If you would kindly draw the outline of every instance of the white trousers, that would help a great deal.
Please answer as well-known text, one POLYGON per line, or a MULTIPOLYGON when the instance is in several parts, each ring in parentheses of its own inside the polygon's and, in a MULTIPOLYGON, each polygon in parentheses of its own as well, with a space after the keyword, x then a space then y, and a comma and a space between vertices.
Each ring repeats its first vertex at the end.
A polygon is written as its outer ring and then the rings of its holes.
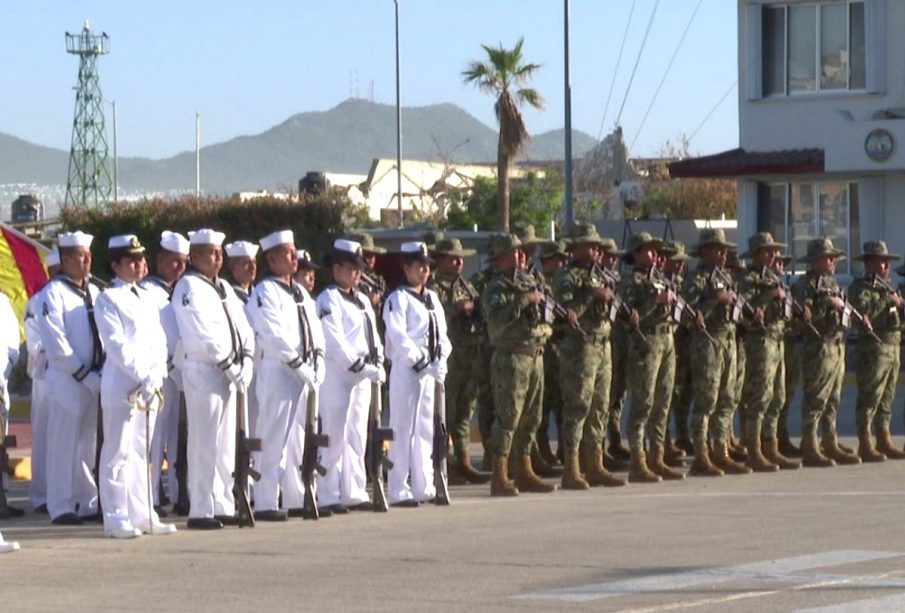
POLYGON ((163 387, 164 405, 158 413, 153 431, 152 448, 152 493, 155 507, 160 504, 160 498, 163 457, 167 458, 167 469, 168 495, 172 503, 177 501, 178 491, 175 475, 175 463, 178 456, 178 428, 179 406, 179 392, 172 380, 168 377, 164 380, 163 387))
POLYGON ((116 384, 105 384, 102 394, 104 440, 102 446, 99 484, 105 527, 111 529, 147 528, 159 520, 150 505, 153 495, 149 498, 149 469, 147 449, 147 435, 150 428, 152 440, 157 412, 156 408, 149 413, 138 410, 128 403, 127 396, 131 390, 115 389, 123 386, 116 384))
POLYGON ((388 472, 387 495, 390 504, 413 499, 420 502, 427 501, 436 495, 433 479, 433 469, 431 460, 433 441, 433 407, 435 382, 433 377, 426 375, 420 378, 410 368, 399 367, 391 369, 389 394, 390 410, 389 423, 394 432, 394 439, 390 446, 388 456, 393 466, 388 472))
POLYGON ((73 513, 79 505, 78 515, 85 516, 97 513, 98 497, 97 487, 92 473, 95 463, 98 410, 98 397, 67 373, 52 367, 47 374, 48 407, 49 411, 47 449, 47 504, 51 519, 67 513, 73 513))
POLYGON ((182 368, 188 423, 187 450, 188 472, 187 476, 191 519, 235 514, 235 500, 232 492, 235 463, 236 413, 236 390, 218 366, 187 359, 182 368))
POLYGON ((33 379, 31 400, 30 419, 33 433, 31 467, 30 499, 34 507, 47 503, 47 471, 48 435, 49 431, 47 385, 45 379, 33 379))
POLYGON ((318 504, 323 507, 339 504, 350 506, 370 501, 366 489, 366 474, 364 457, 367 438, 367 424, 371 392, 371 381, 359 380, 358 376, 334 365, 328 363, 324 382, 320 390, 320 414, 324 432, 329 438, 329 445, 321 451, 321 462, 327 474, 317 476, 318 504))
POLYGON ((304 419, 307 389, 290 369, 280 361, 265 359, 259 363, 255 378, 258 411, 255 431, 256 437, 261 439, 262 450, 256 456, 255 467, 261 474, 261 479, 254 484, 255 510, 275 510, 279 508, 279 493, 283 493, 283 508, 301 508, 304 491, 300 474, 301 452, 304 436, 300 440, 296 431, 300 416, 304 419))

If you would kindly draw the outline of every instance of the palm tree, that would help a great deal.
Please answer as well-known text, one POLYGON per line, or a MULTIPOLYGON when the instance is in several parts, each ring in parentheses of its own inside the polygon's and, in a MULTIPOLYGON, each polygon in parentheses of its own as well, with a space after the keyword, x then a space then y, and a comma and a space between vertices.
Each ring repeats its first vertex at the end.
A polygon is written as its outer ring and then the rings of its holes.
POLYGON ((520 108, 524 102, 537 109, 543 109, 543 99, 536 89, 523 87, 541 66, 533 63, 524 63, 522 53, 524 39, 520 38, 512 49, 504 49, 501 44, 497 48, 481 45, 488 57, 485 62, 471 61, 462 75, 465 83, 473 83, 481 90, 497 96, 494 107, 499 126, 498 157, 498 229, 506 232, 509 228, 509 173, 512 161, 529 137, 520 108))

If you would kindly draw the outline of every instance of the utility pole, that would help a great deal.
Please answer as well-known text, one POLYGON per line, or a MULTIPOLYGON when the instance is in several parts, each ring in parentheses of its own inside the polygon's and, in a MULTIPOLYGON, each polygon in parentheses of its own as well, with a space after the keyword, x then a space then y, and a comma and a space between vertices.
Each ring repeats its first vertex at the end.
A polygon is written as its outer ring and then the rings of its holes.
POLYGON ((398 228, 402 229, 404 225, 403 213, 402 190, 402 162, 401 151, 402 129, 401 98, 400 73, 400 42, 399 19, 399 0, 395 0, 395 55, 396 77, 396 141, 397 163, 397 196, 398 218, 398 228))
POLYGON ((571 234, 574 219, 573 202, 572 134, 571 119, 571 88, 570 65, 570 0, 564 0, 564 89, 565 123, 564 159, 565 165, 564 171, 565 177, 565 189, 564 200, 566 237, 571 234))
POLYGON ((200 114, 196 109, 195 124, 195 166, 196 184, 195 186, 196 198, 201 198, 201 184, 200 153, 200 114))

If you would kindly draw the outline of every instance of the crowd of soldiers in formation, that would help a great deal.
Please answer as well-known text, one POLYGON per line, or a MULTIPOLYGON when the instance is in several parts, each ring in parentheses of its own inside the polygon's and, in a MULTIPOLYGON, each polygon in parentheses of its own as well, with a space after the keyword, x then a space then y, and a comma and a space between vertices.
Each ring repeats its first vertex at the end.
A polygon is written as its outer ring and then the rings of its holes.
MULTIPOLYGON (((687 475, 709 477, 905 458, 891 441, 890 418, 899 366, 903 297, 890 281, 890 262, 900 259, 878 240, 863 244, 863 272, 845 292, 835 279, 836 263, 846 255, 825 238, 810 240, 803 261, 808 269, 790 287, 789 258, 769 233, 754 234, 741 255, 720 230, 704 229, 692 248, 642 232, 631 236, 624 251, 588 223, 576 222, 566 241, 539 240, 530 226, 490 236, 488 268, 465 280, 464 259, 475 254, 453 238, 404 243, 399 252, 404 282, 390 293, 374 267, 381 250, 365 232, 338 239, 323 260, 334 283, 315 294, 316 265, 309 252, 297 249, 291 231, 273 232, 255 244, 239 241, 222 246, 225 236, 214 230, 162 234, 150 275, 143 247, 133 234, 110 238, 108 265, 112 281, 104 289, 91 275, 91 235, 64 233, 47 263, 52 280, 30 299, 25 322, 34 433, 30 500, 59 526, 101 521, 108 536, 120 538, 173 533, 164 504, 196 530, 399 507, 449 503, 447 484, 490 483, 491 496, 554 492, 558 475, 563 489, 626 485, 621 469, 633 484, 685 479, 683 456, 693 457, 687 475), (847 449, 837 437, 836 416, 845 368, 846 331, 853 324, 857 332, 856 351, 858 450, 847 449), (790 440, 787 418, 790 398, 800 379, 804 392, 800 449, 790 440), (484 452, 482 471, 470 459, 471 424, 475 411, 484 452), (232 285, 219 276, 225 250, 232 285), (627 433, 621 434, 623 400, 628 401, 627 433), (257 274, 259 247, 268 271, 257 274), (381 415, 384 396, 389 398, 388 418, 381 415), (691 256, 699 259, 696 269, 685 271, 691 256), (740 438, 732 423, 739 412, 740 438)), ((6 517, 23 513, 0 500, 6 517)))

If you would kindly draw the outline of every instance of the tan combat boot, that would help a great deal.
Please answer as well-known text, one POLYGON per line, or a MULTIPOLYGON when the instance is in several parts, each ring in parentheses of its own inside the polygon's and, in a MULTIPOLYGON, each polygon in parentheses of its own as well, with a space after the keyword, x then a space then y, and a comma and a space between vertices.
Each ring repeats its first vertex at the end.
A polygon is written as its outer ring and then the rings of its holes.
POLYGON ((778 471, 780 467, 765 457, 762 453, 760 438, 758 432, 752 435, 748 431, 746 440, 747 446, 747 457, 745 465, 756 472, 774 472, 778 471))
POLYGON ((768 438, 762 440, 762 449, 764 457, 770 462, 777 465, 782 470, 794 470, 800 468, 800 463, 784 456, 779 449, 779 442, 777 438, 768 438))
POLYGON ((877 450, 874 446, 872 436, 868 427, 859 431, 859 440, 858 455, 864 463, 876 463, 885 461, 888 457, 877 450))
POLYGON ((638 450, 632 449, 631 454, 631 462, 628 477, 629 483, 657 483, 663 481, 660 476, 650 471, 646 462, 646 455, 644 451, 640 449, 638 450))
POLYGON ((517 458, 518 470, 514 480, 514 484, 517 489, 522 492, 539 493, 550 493, 556 490, 555 484, 548 483, 544 481, 534 472, 530 455, 522 455, 517 458))
POLYGON ((689 470, 689 476, 714 477, 720 477, 724 475, 723 471, 712 464, 710 461, 708 448, 705 442, 701 444, 695 444, 694 449, 694 460, 689 470))
POLYGON ((905 459, 905 453, 894 447, 892 441, 890 429, 886 426, 878 429, 877 434, 877 451, 885 455, 888 459, 893 460, 905 459))
POLYGON ((812 432, 804 432, 801 441, 802 463, 804 467, 830 467, 835 466, 835 461, 823 455, 819 448, 816 438, 816 433, 812 432))
POLYGON ((627 485, 625 480, 610 473, 603 465, 603 449, 597 448, 592 453, 586 454, 586 461, 587 469, 584 476, 587 483, 592 486, 617 487, 627 485))
POLYGON ((663 447, 656 445, 651 447, 650 452, 647 458, 648 466, 649 470, 660 477, 665 480, 684 480, 685 474, 675 470, 669 466, 664 461, 664 457, 665 451, 663 447))
POLYGON ((494 455, 492 461, 492 466, 493 470, 490 483, 491 491, 491 496, 503 496, 508 497, 513 496, 517 496, 519 492, 515 485, 509 480, 508 473, 508 458, 504 456, 498 456, 494 455))
POLYGON ((802 457, 801 449, 793 444, 790 437, 789 432, 787 428, 780 428, 778 432, 778 449, 780 454, 788 458, 793 458, 802 457))
POLYGON ((569 490, 584 490, 589 489, 590 485, 583 477, 579 469, 578 450, 564 452, 564 471, 562 477, 562 488, 569 490))
POLYGON ((727 474, 750 474, 752 469, 733 460, 729 455, 728 443, 724 442, 714 442, 712 457, 713 464, 727 474))
POLYGON ((822 447, 825 455, 840 465, 852 465, 861 463, 861 459, 853 453, 850 453, 841 448, 838 443, 838 438, 835 432, 824 435, 822 439, 822 447))
POLYGON ((478 471, 471 463, 470 452, 467 448, 462 448, 456 454, 456 468, 460 476, 469 483, 476 484, 486 484, 489 480, 489 476, 478 471))

